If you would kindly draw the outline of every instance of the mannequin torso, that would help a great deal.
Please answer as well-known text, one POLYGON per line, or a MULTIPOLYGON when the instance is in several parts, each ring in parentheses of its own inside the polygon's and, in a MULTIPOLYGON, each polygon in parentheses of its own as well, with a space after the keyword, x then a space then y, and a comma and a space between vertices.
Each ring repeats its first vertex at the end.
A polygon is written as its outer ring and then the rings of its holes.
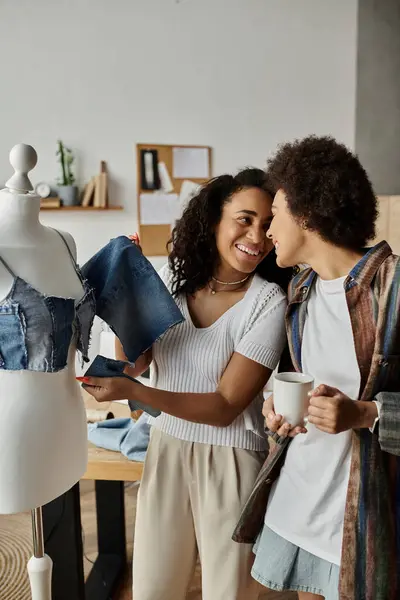
MULTIPOLYGON (((75 379, 75 347, 71 344, 66 368, 56 373, 48 373, 24 370, 16 371, 0 370, 0 514, 8 514, 28 510, 42 505, 57 497, 77 482, 85 471, 87 462, 87 434, 85 413, 79 386, 75 379)), ((0 192, 0 256, 16 275, 45 295, 81 300, 84 291, 65 244, 56 231, 43 226, 39 220, 40 200, 36 195, 4 190, 0 192)), ((0 263, 0 302, 6 297, 13 285, 13 277, 0 263)), ((72 253, 76 255, 75 244, 70 234, 63 234, 72 253)))

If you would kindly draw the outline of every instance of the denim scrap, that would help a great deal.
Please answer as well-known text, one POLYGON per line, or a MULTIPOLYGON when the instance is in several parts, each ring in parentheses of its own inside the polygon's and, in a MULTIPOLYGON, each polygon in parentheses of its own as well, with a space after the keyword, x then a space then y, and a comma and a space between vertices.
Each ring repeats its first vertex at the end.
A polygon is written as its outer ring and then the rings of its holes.
MULTIPOLYGON (((98 354, 84 376, 91 377, 123 377, 140 384, 140 382, 123 372, 125 367, 128 365, 132 366, 132 363, 130 363, 105 357, 98 354)), ((142 410, 154 417, 157 417, 160 413, 160 411, 135 400, 127 400, 131 411, 142 410)))
POLYGON ((149 261, 133 243, 124 235, 113 239, 86 263, 82 269, 83 276, 93 290, 96 303, 96 314, 108 324, 120 341, 129 361, 133 362, 148 349, 171 327, 183 321, 183 316, 168 290, 149 261))
POLYGON ((80 353, 82 358, 82 364, 85 362, 89 362, 88 351, 90 343, 90 335, 96 313, 96 304, 94 291, 84 279, 83 284, 86 291, 83 297, 77 304, 75 309, 76 319, 76 341, 77 349, 80 353))
MULTIPOLYGON (((52 320, 52 330, 53 334, 51 364, 53 369, 57 371, 63 368, 65 361, 65 357, 68 351, 72 336, 72 325, 75 314, 75 303, 73 300, 69 302, 62 298, 52 297, 46 297, 45 303, 52 320)), ((35 327, 38 339, 43 331, 34 323, 32 314, 32 328, 35 327)), ((38 340, 32 339, 33 343, 38 340)))

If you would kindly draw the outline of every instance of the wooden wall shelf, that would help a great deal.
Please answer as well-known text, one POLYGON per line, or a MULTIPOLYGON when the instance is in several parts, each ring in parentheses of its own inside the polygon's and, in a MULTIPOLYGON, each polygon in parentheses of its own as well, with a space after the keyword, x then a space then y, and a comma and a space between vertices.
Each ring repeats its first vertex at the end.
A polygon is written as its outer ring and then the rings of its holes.
POLYGON ((41 207, 40 210, 43 211, 100 211, 105 212, 110 211, 123 210, 123 206, 110 206, 106 208, 95 207, 91 206, 86 207, 80 206, 66 206, 64 207, 41 207))

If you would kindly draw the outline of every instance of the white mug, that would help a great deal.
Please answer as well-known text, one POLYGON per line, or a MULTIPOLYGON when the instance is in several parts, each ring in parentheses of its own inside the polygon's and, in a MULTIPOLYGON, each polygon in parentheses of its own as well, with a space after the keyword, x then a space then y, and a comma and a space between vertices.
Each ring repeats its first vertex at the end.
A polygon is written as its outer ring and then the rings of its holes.
POLYGON ((273 392, 274 409, 275 413, 283 416, 285 421, 293 427, 307 423, 307 416, 309 401, 308 392, 312 391, 314 385, 314 381, 312 377, 305 374, 293 372, 285 372, 274 375, 273 392))

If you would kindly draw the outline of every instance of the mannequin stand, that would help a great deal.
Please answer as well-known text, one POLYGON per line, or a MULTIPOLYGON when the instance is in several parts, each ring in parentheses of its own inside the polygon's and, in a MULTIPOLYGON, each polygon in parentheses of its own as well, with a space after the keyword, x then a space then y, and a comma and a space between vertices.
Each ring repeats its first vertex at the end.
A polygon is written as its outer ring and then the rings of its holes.
MULTIPOLYGON (((32 521, 34 554, 28 563, 32 600, 51 600, 51 593, 69 557, 60 558, 52 553, 51 540, 63 515, 58 514, 51 531, 46 530, 46 520, 42 520, 42 505, 45 516, 48 504, 78 482, 85 472, 87 465, 87 428, 84 407, 79 387, 75 380, 75 361, 76 343, 75 334, 69 339, 69 347, 63 349, 62 369, 54 363, 47 376, 48 358, 55 349, 55 331, 63 326, 62 315, 53 320, 51 308, 43 305, 43 338, 46 342, 41 349, 20 339, 15 356, 6 356, 12 353, 6 337, 6 342, 0 377, 0 400, 2 415, 0 422, 0 439, 7 452, 0 455, 0 514, 13 514, 32 509, 32 521), (62 436, 55 434, 61 422, 64 429, 62 436), (26 414, 30 414, 30 428, 26 426, 26 414), (53 572, 50 556, 54 556, 55 567, 53 572)), ((30 289, 45 297, 51 297, 78 302, 86 291, 75 265, 75 243, 69 233, 57 234, 40 222, 40 197, 34 193, 28 174, 36 166, 37 154, 33 147, 18 143, 10 152, 10 162, 15 172, 0 191, 0 303, 13 302, 14 295, 24 295, 24 289, 30 289), (22 292, 14 284, 18 277, 22 292)), ((8 323, 20 335, 25 323, 29 329, 34 325, 24 318, 24 301, 21 301, 21 314, 8 323)), ((61 587, 61 594, 54 592, 56 600, 84 600, 84 596, 70 595, 66 598, 61 587)), ((6 325, 2 322, 0 330, 7 336, 6 325)))
POLYGON ((44 549, 43 523, 42 514, 42 508, 40 507, 31 511, 33 539, 33 545, 34 555, 29 561, 27 566, 29 575, 31 590, 32 600, 51 600, 51 586, 52 562, 49 556, 45 554, 44 549))

